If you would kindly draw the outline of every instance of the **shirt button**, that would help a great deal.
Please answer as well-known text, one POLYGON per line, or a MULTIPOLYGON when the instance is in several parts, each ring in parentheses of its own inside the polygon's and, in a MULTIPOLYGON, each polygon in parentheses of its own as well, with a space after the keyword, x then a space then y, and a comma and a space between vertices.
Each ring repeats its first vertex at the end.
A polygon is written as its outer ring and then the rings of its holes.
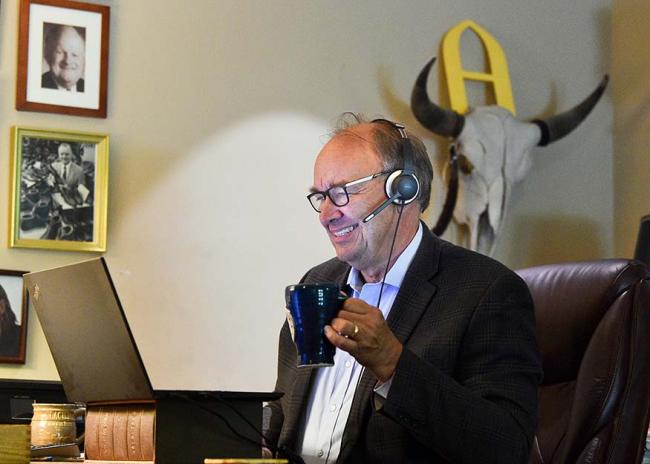
POLYGON ((348 368, 350 368, 352 364, 351 363, 350 361, 346 361, 345 363, 345 367, 348 368))
POLYGON ((324 451, 323 450, 319 450, 318 454, 317 452, 318 457, 322 457, 324 455, 324 451))
POLYGON ((331 412, 334 412, 336 409, 336 404, 331 404, 329 409, 330 409, 331 412))

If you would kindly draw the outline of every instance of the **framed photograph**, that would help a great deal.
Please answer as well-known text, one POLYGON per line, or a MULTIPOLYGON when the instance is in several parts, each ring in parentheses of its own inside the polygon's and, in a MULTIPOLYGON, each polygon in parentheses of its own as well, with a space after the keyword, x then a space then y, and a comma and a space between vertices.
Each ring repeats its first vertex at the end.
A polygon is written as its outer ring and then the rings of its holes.
POLYGON ((107 111, 108 57, 109 51, 109 20, 110 10, 108 6, 77 2, 68 0, 20 0, 20 9, 16 98, 16 109, 106 118, 107 111))
POLYGON ((13 127, 11 134, 11 156, 10 247, 102 252, 106 250, 108 163, 109 140, 107 135, 13 127))
POLYGON ((27 332, 28 304, 28 295, 23 285, 23 275, 27 271, 0 270, 0 363, 17 363, 24 364, 27 332))

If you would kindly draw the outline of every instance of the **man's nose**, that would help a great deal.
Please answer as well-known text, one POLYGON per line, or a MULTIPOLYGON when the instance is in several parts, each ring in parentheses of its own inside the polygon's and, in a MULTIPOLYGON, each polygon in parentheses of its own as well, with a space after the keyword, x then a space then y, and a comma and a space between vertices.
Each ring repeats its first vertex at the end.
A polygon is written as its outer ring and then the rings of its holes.
POLYGON ((329 197, 327 195, 321 204, 319 216, 321 222, 325 223, 338 218, 342 217, 342 213, 339 206, 335 205, 329 197))

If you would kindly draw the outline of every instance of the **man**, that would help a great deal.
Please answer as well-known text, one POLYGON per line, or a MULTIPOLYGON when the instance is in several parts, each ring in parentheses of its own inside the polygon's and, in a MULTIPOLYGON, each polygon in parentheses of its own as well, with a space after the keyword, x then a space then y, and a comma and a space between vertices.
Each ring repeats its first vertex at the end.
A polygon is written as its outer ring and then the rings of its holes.
POLYGON ((50 69, 42 75, 41 88, 58 89, 75 92, 84 92, 84 81, 83 76, 85 69, 85 30, 82 28, 56 24, 52 26, 45 39, 44 58, 50 69))
POLYGON ((542 373, 536 344, 533 305, 524 281, 498 262, 436 238, 418 218, 429 202, 432 170, 424 145, 410 134, 405 140, 396 125, 383 121, 368 123, 358 121, 336 131, 315 161, 312 202, 338 256, 308 271, 302 282, 333 282, 351 285, 353 293, 324 334, 337 348, 334 367, 313 370, 296 368, 296 352, 286 323, 281 332, 276 390, 286 394, 271 405, 269 440, 271 447, 296 451, 308 462, 382 463, 417 462, 488 463, 526 463, 537 423, 537 388, 542 373), (408 143, 412 147, 413 169, 421 188, 417 200, 404 206, 392 204, 367 222, 362 221, 386 200, 384 185, 388 173, 405 165, 402 152, 408 143), (369 179, 346 187, 353 180, 369 179))
POLYGON ((67 143, 61 143, 58 148, 58 160, 52 163, 52 166, 67 189, 75 190, 81 184, 85 184, 85 175, 82 167, 77 164, 73 161, 73 154, 72 147, 67 143))
POLYGON ((92 208, 88 208, 88 200, 92 195, 86 184, 86 176, 82 167, 74 162, 72 148, 69 143, 61 143, 58 148, 58 159, 49 166, 50 175, 48 181, 54 189, 52 205, 48 213, 48 225, 40 238, 50 240, 64 240, 89 241, 93 238, 87 239, 89 226, 86 218, 89 214, 92 219, 92 208))

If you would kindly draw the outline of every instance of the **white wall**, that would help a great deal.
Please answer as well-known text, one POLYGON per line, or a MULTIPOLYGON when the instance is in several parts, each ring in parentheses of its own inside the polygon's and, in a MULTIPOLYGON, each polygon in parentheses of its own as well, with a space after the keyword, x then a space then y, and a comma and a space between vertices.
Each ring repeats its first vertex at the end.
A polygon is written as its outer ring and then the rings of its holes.
MULTIPOLYGON (((14 111, 17 3, 3 1, 1 13, 0 96, 0 166, 8 167, 8 129, 12 124, 106 132, 111 138, 108 250, 105 254, 152 380, 157 388, 191 387, 242 390, 270 390, 274 383, 277 334, 283 320, 283 286, 296 282, 310 266, 332 255, 330 247, 303 195, 311 184, 311 164, 337 114, 350 110, 402 120, 424 138, 437 162, 436 140, 416 123, 408 108, 411 86, 422 65, 436 52, 443 32, 461 20, 471 17, 497 37, 508 57, 519 116, 529 118, 569 108, 587 95, 608 68, 610 0, 490 1, 437 2, 425 1, 198 1, 103 1, 112 7, 108 119, 102 120, 14 111)), ((536 150, 535 168, 524 185, 518 186, 496 255, 514 267, 552 261, 609 256, 613 247, 612 105, 608 94, 577 133, 545 149, 536 150)), ((56 372, 32 312, 26 366, 0 368, 0 377, 56 378, 56 372)), ((0 268, 38 270, 90 257, 83 254, 0 248, 0 268)), ((0 189, 2 210, 8 203, 7 189, 0 189)), ((0 230, 7 231, 7 215, 0 214, 0 230)), ((437 79, 431 79, 432 94, 437 94, 437 79)), ((435 207, 424 218, 434 223, 435 207)))

